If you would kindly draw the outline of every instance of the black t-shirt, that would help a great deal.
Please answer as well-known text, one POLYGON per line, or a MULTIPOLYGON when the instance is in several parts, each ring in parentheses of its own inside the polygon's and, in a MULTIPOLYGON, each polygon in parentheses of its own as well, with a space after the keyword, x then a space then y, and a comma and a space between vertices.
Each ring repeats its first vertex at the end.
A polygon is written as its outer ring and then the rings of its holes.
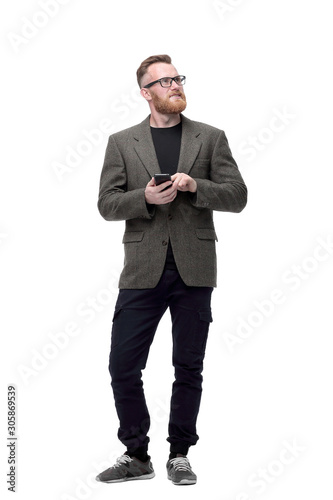
MULTIPOLYGON (((151 127, 151 131, 154 145, 161 173, 169 173, 171 176, 177 172, 181 144, 182 124, 181 122, 175 126, 166 128, 157 128, 151 127)), ((167 254, 165 268, 177 270, 170 241, 169 241, 167 254)))
POLYGON ((180 151, 182 128, 182 124, 181 122, 175 126, 167 128, 155 128, 151 127, 152 136, 161 173, 169 173, 171 176, 177 172, 180 151))

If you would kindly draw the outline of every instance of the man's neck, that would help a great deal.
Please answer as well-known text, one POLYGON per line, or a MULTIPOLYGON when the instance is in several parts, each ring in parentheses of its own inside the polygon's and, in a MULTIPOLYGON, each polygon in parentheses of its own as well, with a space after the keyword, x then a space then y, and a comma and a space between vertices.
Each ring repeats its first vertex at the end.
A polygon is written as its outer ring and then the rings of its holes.
POLYGON ((181 119, 180 114, 169 114, 153 113, 152 111, 150 118, 150 126, 154 127, 155 128, 167 128, 172 127, 180 123, 181 119))

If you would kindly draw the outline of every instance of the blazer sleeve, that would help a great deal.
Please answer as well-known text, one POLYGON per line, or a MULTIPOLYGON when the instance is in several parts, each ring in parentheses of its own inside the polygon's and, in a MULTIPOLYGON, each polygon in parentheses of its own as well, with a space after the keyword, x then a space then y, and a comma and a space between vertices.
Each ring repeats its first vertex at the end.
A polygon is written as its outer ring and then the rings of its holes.
POLYGON ((103 218, 109 221, 115 221, 132 219, 137 218, 146 218, 151 219, 153 216, 154 208, 146 203, 144 192, 146 188, 141 188, 127 191, 127 175, 125 163, 113 136, 110 136, 107 147, 103 166, 101 174, 98 201, 98 209, 103 218))
POLYGON ((221 131, 218 138, 211 157, 210 174, 210 180, 206 179, 195 179, 197 183, 197 191, 191 198, 191 203, 198 208, 208 208, 212 210, 232 212, 241 212, 247 204, 247 188, 243 180, 236 163, 231 153, 225 133, 221 131))

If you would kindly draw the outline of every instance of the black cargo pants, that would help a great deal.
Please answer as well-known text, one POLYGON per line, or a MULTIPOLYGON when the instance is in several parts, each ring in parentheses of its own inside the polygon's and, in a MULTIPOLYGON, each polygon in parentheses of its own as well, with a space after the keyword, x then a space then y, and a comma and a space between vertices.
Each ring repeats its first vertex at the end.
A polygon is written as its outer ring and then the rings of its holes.
POLYGON ((117 299, 113 321, 109 367, 116 408, 120 424, 117 436, 127 449, 134 453, 136 449, 142 452, 148 449, 150 420, 143 389, 142 372, 146 365, 150 347, 159 322, 169 306, 172 322, 173 356, 173 364, 175 371, 175 379, 172 389, 168 433, 171 452, 186 454, 190 446, 195 444, 199 438, 196 431, 196 423, 200 405, 202 389, 202 372, 209 325, 212 320, 211 311, 211 301, 212 287, 192 287, 185 285, 177 271, 165 269, 157 287, 150 289, 121 289, 117 299))

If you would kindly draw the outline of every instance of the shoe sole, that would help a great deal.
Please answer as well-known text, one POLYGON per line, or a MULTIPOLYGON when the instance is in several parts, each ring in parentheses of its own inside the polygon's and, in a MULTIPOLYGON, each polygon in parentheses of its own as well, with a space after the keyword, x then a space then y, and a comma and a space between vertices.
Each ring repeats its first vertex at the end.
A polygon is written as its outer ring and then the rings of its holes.
POLYGON ((184 479, 178 482, 174 482, 171 477, 168 477, 169 480, 172 481, 172 484, 177 485, 191 485, 196 484, 196 480, 184 479))
POLYGON ((151 479, 155 477, 155 473, 150 473, 152 474, 145 474, 141 476, 130 477, 120 478, 122 479, 107 480, 109 481, 99 479, 97 475, 96 480, 96 481, 104 483, 114 483, 125 482, 133 480, 142 480, 151 479))

